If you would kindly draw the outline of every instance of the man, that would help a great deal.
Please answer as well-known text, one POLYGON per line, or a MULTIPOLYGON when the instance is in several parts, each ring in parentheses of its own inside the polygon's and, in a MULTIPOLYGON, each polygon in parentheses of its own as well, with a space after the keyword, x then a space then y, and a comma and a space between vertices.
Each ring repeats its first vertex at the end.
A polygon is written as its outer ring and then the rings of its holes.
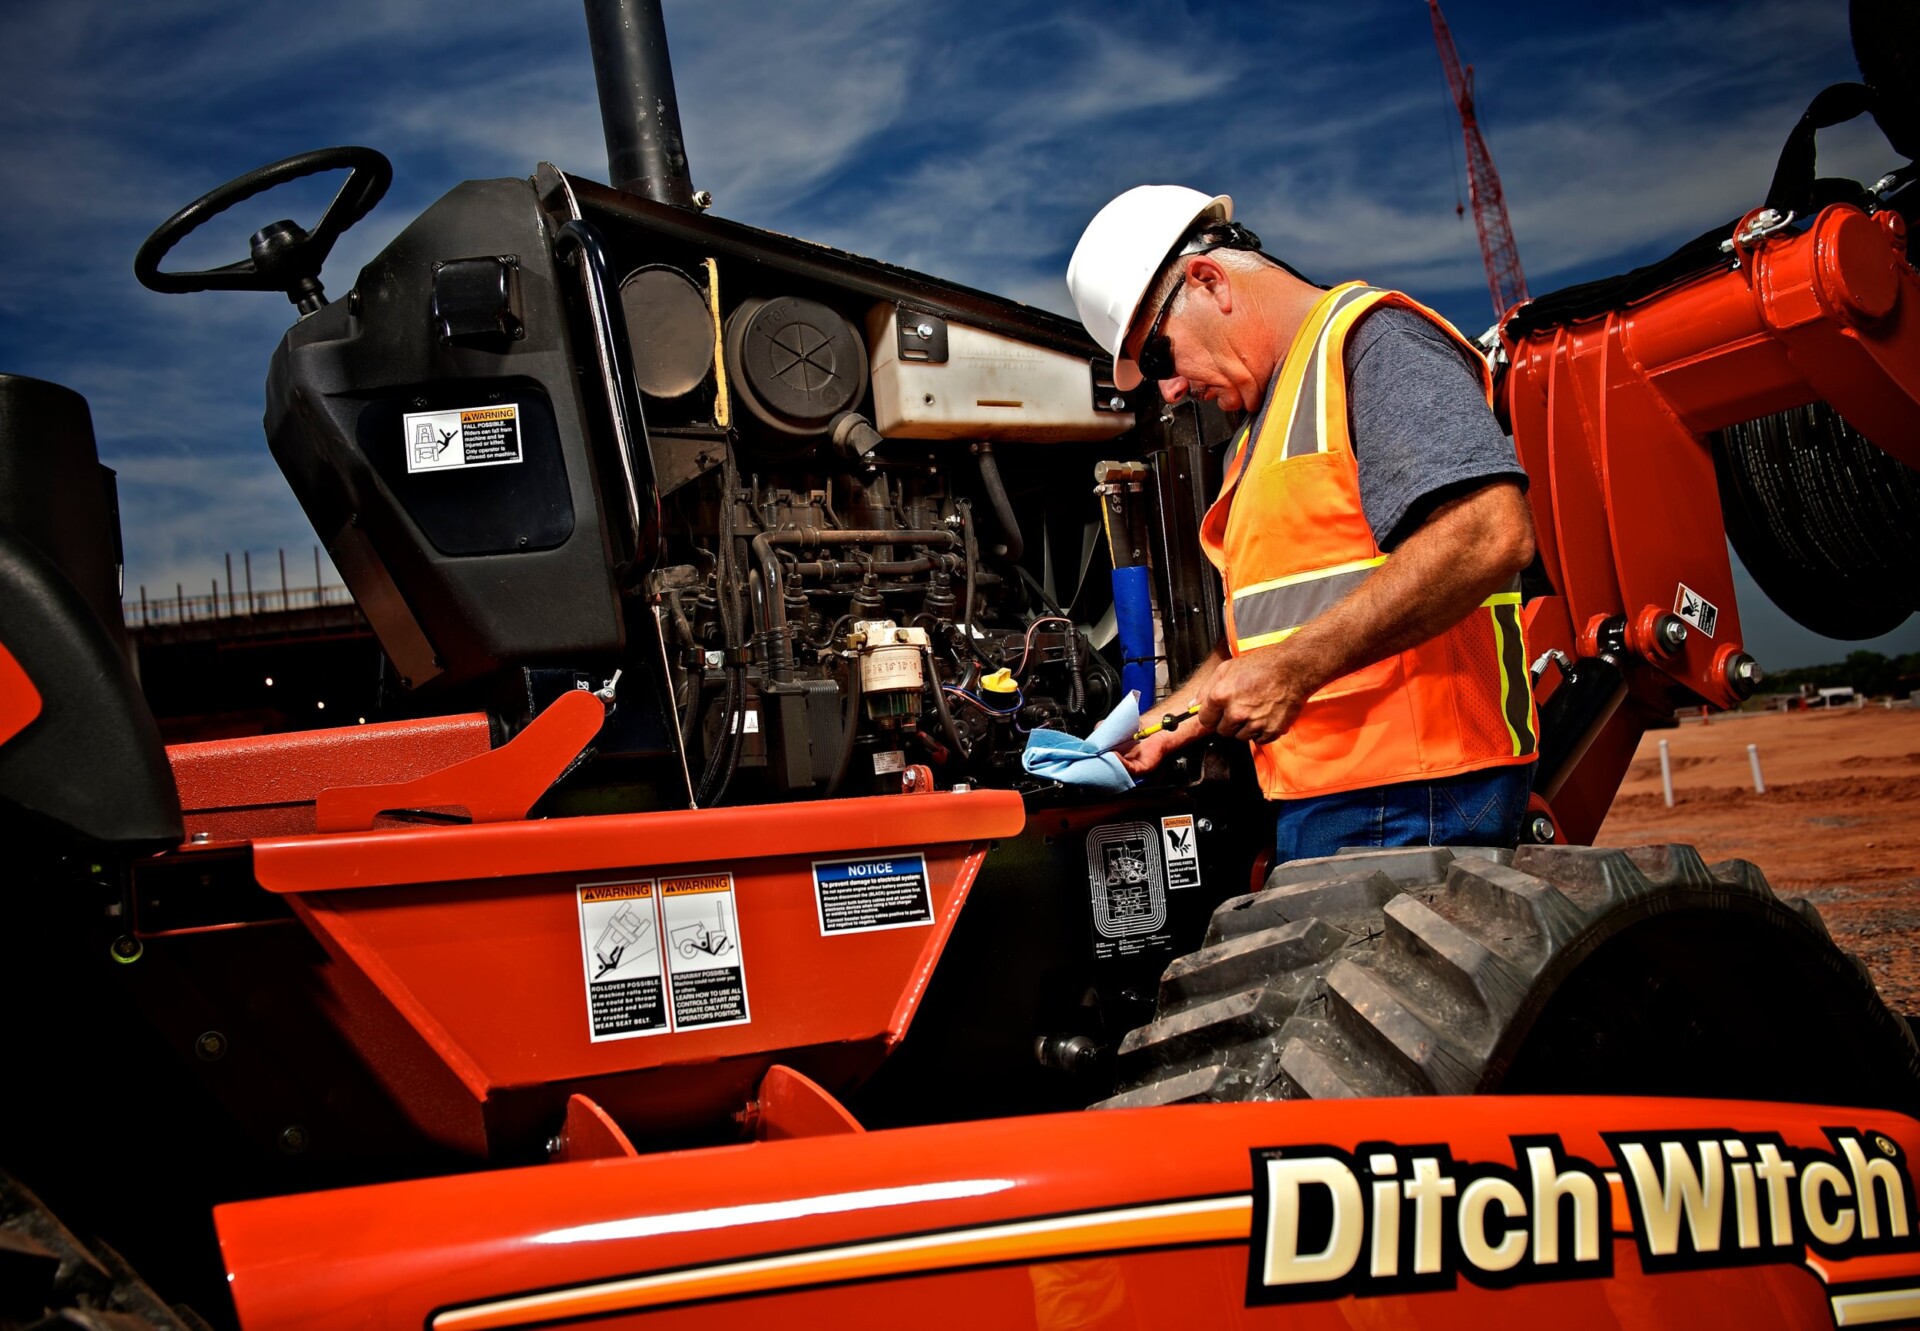
POLYGON ((1202 525, 1202 545, 1226 584, 1227 638, 1169 700, 1198 706, 1194 719, 1142 741, 1121 759, 1137 775, 1208 733, 1249 742, 1264 795, 1279 802, 1276 841, 1281 860, 1329 855, 1346 846, 1515 843, 1530 789, 1537 735, 1520 626, 1519 574, 1535 551, 1523 470, 1491 411, 1491 376, 1484 358, 1440 317, 1404 296, 1351 283, 1324 290, 1259 251, 1259 239, 1232 221, 1232 200, 1176 186, 1141 186, 1114 199, 1086 227, 1067 276, 1082 322, 1115 359, 1115 383, 1127 390, 1153 379, 1169 404, 1193 396, 1250 418, 1231 446, 1221 493, 1202 525))

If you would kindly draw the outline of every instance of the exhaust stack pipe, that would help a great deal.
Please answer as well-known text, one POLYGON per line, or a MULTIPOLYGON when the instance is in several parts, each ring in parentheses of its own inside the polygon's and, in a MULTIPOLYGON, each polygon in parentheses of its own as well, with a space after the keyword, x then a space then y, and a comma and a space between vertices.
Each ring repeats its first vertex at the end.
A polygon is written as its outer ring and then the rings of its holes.
POLYGON ((696 207, 688 168, 660 0, 585 0, 585 11, 609 161, 610 181, 616 188, 658 202, 689 209, 696 207))

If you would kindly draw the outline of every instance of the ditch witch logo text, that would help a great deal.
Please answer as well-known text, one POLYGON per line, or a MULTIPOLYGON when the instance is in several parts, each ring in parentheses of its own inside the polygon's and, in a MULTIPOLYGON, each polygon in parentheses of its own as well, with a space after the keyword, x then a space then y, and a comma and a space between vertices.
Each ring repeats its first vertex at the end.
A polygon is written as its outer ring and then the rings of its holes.
POLYGON ((1511 1138, 1517 1167, 1455 1161, 1447 1147, 1364 1144, 1352 1153, 1326 1146, 1261 1147, 1253 1152, 1254 1212, 1248 1302, 1275 1303, 1452 1288, 1460 1276, 1485 1287, 1611 1275, 1614 1222, 1610 1175, 1620 1179, 1643 1269, 1648 1273, 1800 1260, 1805 1247, 1831 1259, 1917 1250, 1912 1187, 1893 1141, 1877 1133, 1829 1128, 1830 1151, 1786 1147, 1778 1135, 1705 1130, 1671 1133, 1602 1134, 1619 1167, 1611 1170, 1566 1153, 1557 1136, 1511 1138))

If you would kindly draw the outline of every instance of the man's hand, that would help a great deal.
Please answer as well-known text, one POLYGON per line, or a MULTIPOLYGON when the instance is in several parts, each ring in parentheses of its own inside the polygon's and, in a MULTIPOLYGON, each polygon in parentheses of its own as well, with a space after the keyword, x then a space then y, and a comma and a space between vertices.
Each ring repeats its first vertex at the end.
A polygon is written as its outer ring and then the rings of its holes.
POLYGON ((1173 731, 1162 730, 1116 753, 1126 770, 1137 777, 1143 776, 1156 768, 1177 750, 1205 733, 1203 728, 1190 720, 1187 725, 1173 731))
POLYGON ((1213 671, 1199 697, 1201 708, 1197 718, 1202 728, 1230 739, 1241 739, 1256 745, 1270 742, 1286 732, 1314 688, 1283 643, 1249 651, 1222 663, 1213 671))

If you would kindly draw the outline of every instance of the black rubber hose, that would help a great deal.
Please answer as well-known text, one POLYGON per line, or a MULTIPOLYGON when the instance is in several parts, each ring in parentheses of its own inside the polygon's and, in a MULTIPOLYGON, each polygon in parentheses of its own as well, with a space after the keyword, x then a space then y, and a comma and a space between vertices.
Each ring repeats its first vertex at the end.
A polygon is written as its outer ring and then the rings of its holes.
POLYGON ((953 748, 964 762, 970 759, 971 753, 970 748, 961 735, 953 719, 944 697, 944 688, 938 674, 931 651, 926 648, 921 648, 934 696, 936 710, 943 730, 953 748))
POLYGON ((838 794, 848 772, 859 729, 862 701, 860 660, 857 656, 848 658, 849 676, 847 691, 847 718, 843 731, 841 746, 836 760, 835 769, 826 789, 826 797, 831 798, 838 794))
POLYGON ((975 446, 981 479, 1003 533, 1004 543, 993 550, 996 556, 1017 563, 1024 553, 1024 540, 992 451, 991 444, 983 441, 975 446))

